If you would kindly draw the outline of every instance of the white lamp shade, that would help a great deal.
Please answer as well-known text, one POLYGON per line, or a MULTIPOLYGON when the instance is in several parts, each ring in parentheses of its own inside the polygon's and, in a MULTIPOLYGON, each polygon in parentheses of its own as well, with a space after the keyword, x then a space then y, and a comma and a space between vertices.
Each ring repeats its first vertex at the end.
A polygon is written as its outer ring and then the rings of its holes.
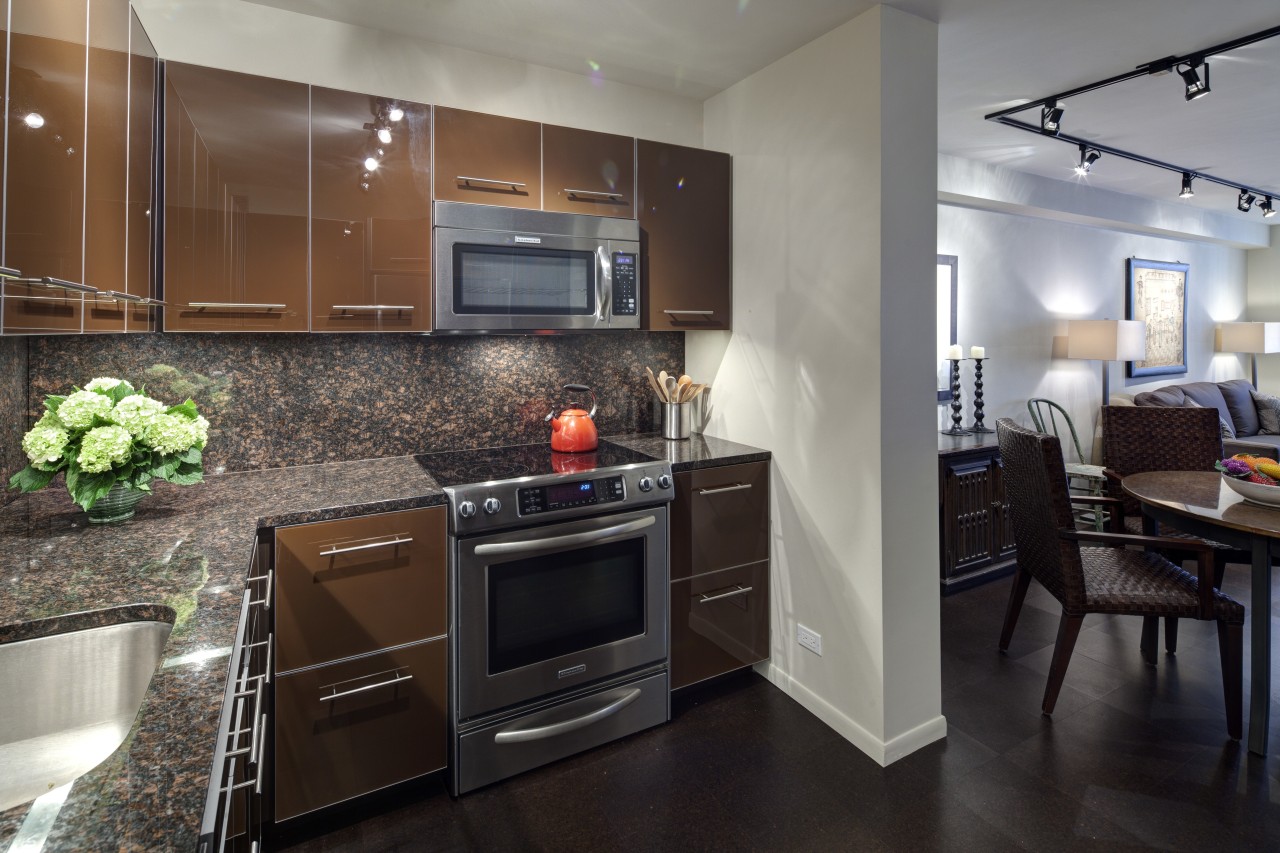
POLYGON ((1220 324, 1221 337, 1219 351, 1230 353, 1249 353, 1258 354, 1280 352, 1280 322, 1259 322, 1227 322, 1220 324))
POLYGON ((1146 337, 1145 322, 1128 320, 1069 320, 1067 324, 1067 358, 1112 361, 1125 361, 1144 360, 1146 353, 1146 337))

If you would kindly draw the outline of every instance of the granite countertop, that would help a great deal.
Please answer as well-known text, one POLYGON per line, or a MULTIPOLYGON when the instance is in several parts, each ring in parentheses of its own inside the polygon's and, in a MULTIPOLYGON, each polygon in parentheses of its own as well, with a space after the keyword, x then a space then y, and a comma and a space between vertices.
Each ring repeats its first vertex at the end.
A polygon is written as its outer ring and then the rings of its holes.
MULTIPOLYGON (((414 456, 212 475, 201 486, 182 488, 159 482, 133 519, 122 525, 91 526, 63 489, 53 488, 21 497, 0 510, 0 643, 138 619, 174 621, 174 628, 130 734, 118 751, 75 782, 45 841, 45 851, 116 848, 121 850, 194 849, 204 804, 230 654, 257 531, 273 527, 443 504, 446 496, 414 456)), ((768 452, 703 435, 675 443, 654 435, 626 435, 606 439, 673 464, 673 471, 768 459, 768 452)), ((26 819, 30 803, 0 813, 0 849, 7 849, 26 819)))

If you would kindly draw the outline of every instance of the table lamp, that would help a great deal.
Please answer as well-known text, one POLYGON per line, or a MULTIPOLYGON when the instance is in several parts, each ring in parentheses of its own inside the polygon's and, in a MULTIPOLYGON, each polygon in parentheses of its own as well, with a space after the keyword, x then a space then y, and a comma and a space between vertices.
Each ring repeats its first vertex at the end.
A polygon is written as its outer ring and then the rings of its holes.
POLYGON ((1251 355, 1251 376, 1254 389, 1258 388, 1257 354, 1280 352, 1280 322, 1242 321, 1220 323, 1220 337, 1217 351, 1225 353, 1247 353, 1251 355))
POLYGON ((1067 325, 1067 357, 1075 359, 1098 360, 1102 361, 1102 406, 1109 404, 1109 362, 1140 360, 1146 357, 1146 333, 1144 321, 1122 320, 1068 320, 1067 325))

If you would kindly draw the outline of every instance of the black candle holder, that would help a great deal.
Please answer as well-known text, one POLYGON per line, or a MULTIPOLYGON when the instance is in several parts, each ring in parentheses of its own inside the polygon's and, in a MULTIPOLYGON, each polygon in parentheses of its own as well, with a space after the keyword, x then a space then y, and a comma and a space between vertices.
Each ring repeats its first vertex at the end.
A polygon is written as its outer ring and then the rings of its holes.
POLYGON ((983 358, 975 358, 975 374, 973 404, 974 408, 974 422, 969 431, 975 434, 994 434, 995 430, 985 427, 984 419, 983 385, 982 372, 983 358))
POLYGON ((961 398, 960 359, 950 359, 951 366, 950 383, 951 396, 952 424, 950 429, 940 430, 941 434, 957 436, 968 435, 972 432, 961 427, 961 423, 963 419, 961 398))

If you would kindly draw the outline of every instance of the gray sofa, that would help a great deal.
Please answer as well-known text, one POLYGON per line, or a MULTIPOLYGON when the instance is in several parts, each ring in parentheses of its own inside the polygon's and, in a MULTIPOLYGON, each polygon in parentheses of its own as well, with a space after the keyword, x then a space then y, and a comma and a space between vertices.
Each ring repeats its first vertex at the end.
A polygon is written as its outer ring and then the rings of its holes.
POLYGON ((1223 449, 1225 455, 1244 453, 1280 459, 1280 435, 1260 434, 1261 421, 1252 395, 1253 387, 1249 380, 1238 379, 1218 383, 1198 382, 1167 386, 1135 395, 1134 404, 1140 406, 1159 406, 1178 407, 1194 405, 1217 409, 1224 423, 1231 428, 1233 436, 1229 438, 1224 428, 1223 449))

